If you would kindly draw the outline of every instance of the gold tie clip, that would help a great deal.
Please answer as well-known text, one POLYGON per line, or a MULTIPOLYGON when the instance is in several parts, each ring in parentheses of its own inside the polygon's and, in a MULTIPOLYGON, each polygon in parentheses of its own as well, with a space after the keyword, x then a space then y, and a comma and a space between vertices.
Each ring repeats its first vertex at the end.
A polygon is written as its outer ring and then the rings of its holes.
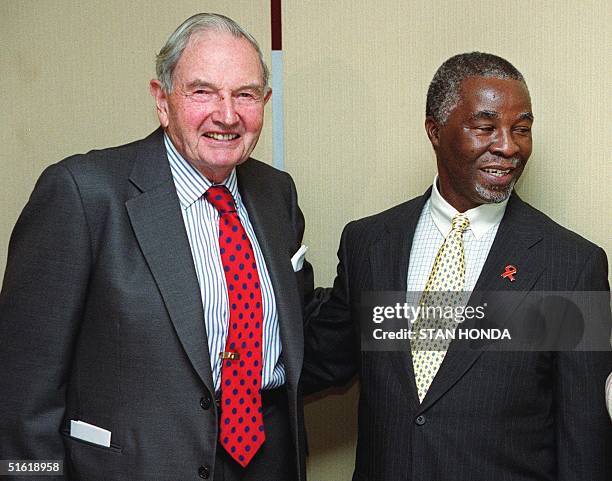
POLYGON ((232 360, 239 360, 241 355, 237 352, 223 351, 219 353, 219 355, 222 360, 227 360, 225 359, 232 360))

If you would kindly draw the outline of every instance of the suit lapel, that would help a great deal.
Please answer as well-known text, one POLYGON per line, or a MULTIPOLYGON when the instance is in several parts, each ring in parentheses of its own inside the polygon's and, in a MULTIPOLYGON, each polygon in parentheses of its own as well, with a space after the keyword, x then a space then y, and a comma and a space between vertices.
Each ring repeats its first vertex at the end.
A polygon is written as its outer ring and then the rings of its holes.
MULTIPOLYGON (((372 279, 372 285, 376 291, 395 291, 404 293, 402 297, 404 301, 407 284, 407 276, 414 233, 424 205, 430 195, 431 188, 421 197, 404 205, 397 212, 385 225, 385 233, 378 238, 370 247, 370 268, 372 279)), ((376 354, 380 357, 387 356, 397 372, 401 373, 399 380, 408 397, 418 403, 418 399, 412 360, 410 349, 406 351, 394 351, 376 354)))
POLYGON ((290 260, 294 252, 291 252, 292 244, 288 239, 292 239, 295 235, 290 231, 291 221, 288 217, 287 208, 269 188, 269 183, 263 182, 261 174, 256 171, 254 162, 248 161, 236 168, 240 195, 246 208, 267 266, 274 291, 283 352, 282 356, 288 385, 296 387, 300 377, 303 354, 303 323, 301 313, 301 301, 295 276, 290 260))
POLYGON ((493 244, 475 288, 475 291, 496 291, 519 292, 529 290, 540 275, 544 266, 544 257, 536 255, 538 251, 535 247, 543 238, 539 225, 533 221, 527 206, 517 195, 513 195, 510 200, 493 244), (501 276, 507 265, 514 265, 517 269, 514 282, 501 276))
POLYGON ((161 294, 178 337, 195 370, 210 391, 214 392, 209 354, 200 292, 190 247, 186 232, 178 199, 166 155, 163 139, 163 132, 160 129, 143 141, 143 146, 138 151, 130 179, 135 188, 135 195, 125 203, 133 230, 161 294))
MULTIPOLYGON (((504 297, 503 312, 494 309, 486 314, 488 319, 495 318, 498 324, 509 317, 526 294, 534 285, 544 269, 544 257, 538 253, 537 244, 543 239, 539 226, 531 220, 531 215, 526 204, 516 195, 512 195, 490 251, 468 304, 474 306, 482 305, 486 291, 501 291, 517 294, 504 297), (517 267, 514 283, 501 276, 508 264, 517 267)), ((484 347, 470 349, 466 341, 453 341, 439 370, 421 406, 421 410, 425 410, 453 386, 470 368, 482 354, 484 347)), ((465 328, 471 327, 474 323, 466 322, 465 328)))
POLYGON ((370 269, 372 277, 372 285, 376 286, 376 290, 385 290, 406 291, 408 269, 414 233, 424 205, 431 193, 431 187, 424 195, 399 206, 391 213, 384 223, 382 233, 372 243, 369 250, 370 264, 370 269))

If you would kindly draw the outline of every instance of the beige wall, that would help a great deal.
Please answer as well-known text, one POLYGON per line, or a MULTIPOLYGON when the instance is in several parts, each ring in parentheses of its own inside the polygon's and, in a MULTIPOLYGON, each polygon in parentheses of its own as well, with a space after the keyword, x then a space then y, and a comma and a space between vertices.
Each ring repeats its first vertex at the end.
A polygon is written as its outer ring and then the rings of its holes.
MULTIPOLYGON (((451 54, 473 50, 491 51, 509 59, 524 73, 531 91, 535 111, 534 153, 518 189, 522 196, 565 226, 574 229, 612 253, 610 173, 612 151, 610 81, 612 77, 612 13, 608 0, 572 1, 437 1, 285 0, 284 7, 286 166, 296 180, 308 223, 307 241, 319 284, 331 284, 335 267, 335 251, 342 226, 351 219, 373 213, 424 192, 434 174, 434 158, 423 129, 424 94, 436 67, 451 54)), ((269 2, 262 0, 149 2, 145 0, 92 2, 64 0, 1 0, 0 5, 0 70, 3 83, 0 95, 2 188, 0 192, 0 273, 3 269, 10 231, 42 168, 69 154, 121 143, 143 136, 158 125, 146 84, 153 75, 153 56, 168 35, 184 18, 198 11, 216 11, 233 17, 259 38, 269 59, 269 2)), ((306 412, 311 438, 310 474, 313 481, 349 480, 354 454, 356 395, 354 387, 349 393, 310 403, 306 412)), ((271 132, 268 121, 256 153, 262 160, 271 161, 271 132)))

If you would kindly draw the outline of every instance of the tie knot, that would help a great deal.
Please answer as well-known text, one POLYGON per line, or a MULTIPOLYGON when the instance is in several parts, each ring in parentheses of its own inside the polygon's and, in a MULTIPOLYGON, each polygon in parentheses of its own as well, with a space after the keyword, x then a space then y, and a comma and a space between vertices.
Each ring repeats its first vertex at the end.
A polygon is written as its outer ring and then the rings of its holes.
POLYGON ((230 191, 223 185, 214 185, 209 188, 204 195, 205 199, 214 206, 220 215, 232 212, 236 212, 236 207, 234 199, 230 191))
POLYGON ((470 224, 469 219, 463 214, 456 214, 453 218, 451 222, 451 226, 452 230, 458 230, 461 232, 463 232, 468 229, 468 228, 470 224))

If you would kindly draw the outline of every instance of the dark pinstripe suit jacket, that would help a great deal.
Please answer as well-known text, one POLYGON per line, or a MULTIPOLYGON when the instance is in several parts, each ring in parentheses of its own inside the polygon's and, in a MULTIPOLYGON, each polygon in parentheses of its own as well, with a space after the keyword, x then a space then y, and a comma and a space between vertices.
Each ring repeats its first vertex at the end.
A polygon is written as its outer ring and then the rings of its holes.
MULTIPOLYGON (((461 351, 452 345, 423 403, 419 405, 410 352, 359 352, 356 327, 362 291, 405 291, 412 239, 427 194, 374 216, 347 224, 339 249, 338 273, 331 297, 308 327, 303 383, 309 391, 345 381, 357 371, 360 379, 359 426, 354 481, 587 481, 607 481, 612 479, 612 427, 605 411, 603 386, 612 365, 610 352, 503 352, 461 351)), ((560 226, 513 194, 475 289, 526 291, 608 290, 606 255, 602 249, 560 226), (499 276, 508 263, 520 269, 513 284, 499 276)))

